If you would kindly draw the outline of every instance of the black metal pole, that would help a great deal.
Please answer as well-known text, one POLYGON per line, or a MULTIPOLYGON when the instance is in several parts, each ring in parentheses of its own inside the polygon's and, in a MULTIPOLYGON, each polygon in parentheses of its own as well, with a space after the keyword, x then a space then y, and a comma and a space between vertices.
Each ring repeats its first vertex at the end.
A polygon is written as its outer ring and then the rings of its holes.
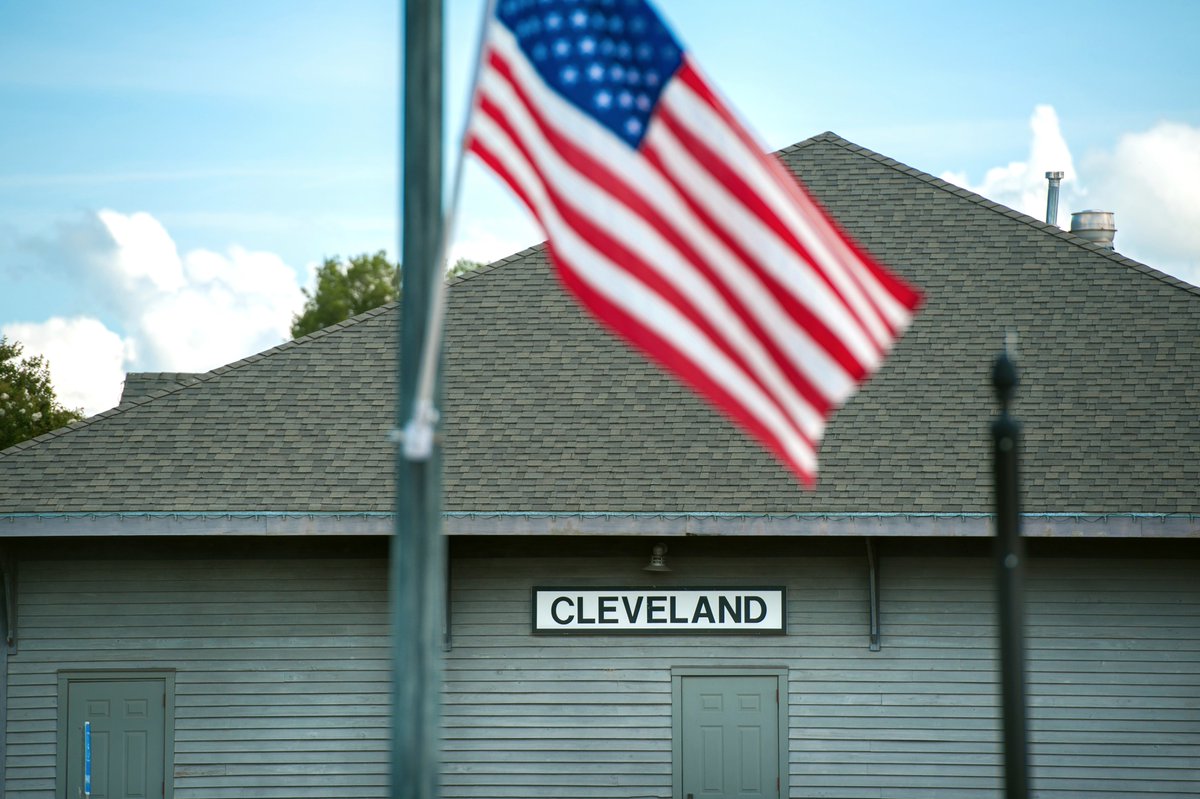
MULTIPOLYGON (((425 460, 408 460, 399 446, 395 458, 395 528, 392 540, 390 577, 393 671, 391 795, 394 799, 434 799, 439 793, 440 761, 441 646, 445 587, 445 544, 441 529, 441 452, 435 441, 432 457, 425 460)), ((436 334, 427 328, 431 296, 443 276, 438 262, 442 220, 442 0, 410 0, 405 4, 403 85, 402 294, 398 342, 396 430, 402 430, 413 413, 425 336, 436 334)))
POLYGON ((1028 790, 1027 736, 1023 628, 1023 582, 1024 550, 1020 530, 1018 450, 1021 426, 1009 415, 1009 407, 1017 382, 1016 368, 1005 351, 995 360, 992 380, 1002 409, 992 425, 996 526, 995 551, 997 574, 1005 794, 1006 799, 1026 799, 1028 790))

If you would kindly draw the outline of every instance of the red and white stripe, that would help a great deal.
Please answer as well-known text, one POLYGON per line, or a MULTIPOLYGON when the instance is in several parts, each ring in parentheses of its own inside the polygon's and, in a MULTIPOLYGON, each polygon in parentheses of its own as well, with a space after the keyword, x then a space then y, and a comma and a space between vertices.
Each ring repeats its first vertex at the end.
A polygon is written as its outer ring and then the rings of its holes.
POLYGON ((883 356, 910 321, 920 296, 845 238, 791 176, 762 151, 709 87, 687 57, 660 98, 640 148, 635 151, 543 83, 503 24, 491 21, 466 146, 506 181, 540 221, 561 280, 600 320, 692 386, 757 437, 808 485, 815 483, 818 446, 827 418, 882 361, 883 356))

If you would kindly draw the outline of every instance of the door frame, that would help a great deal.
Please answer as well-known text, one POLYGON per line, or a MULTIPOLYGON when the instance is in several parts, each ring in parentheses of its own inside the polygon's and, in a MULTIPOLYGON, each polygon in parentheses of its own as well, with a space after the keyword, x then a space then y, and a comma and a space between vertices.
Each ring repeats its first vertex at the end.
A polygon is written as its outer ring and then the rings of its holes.
POLYGON ((740 665, 725 667, 716 666, 708 667, 671 667, 672 695, 672 796, 676 799, 683 799, 682 748, 683 729, 682 722, 683 677, 755 677, 772 676, 776 677, 779 696, 778 717, 779 798, 789 796, 788 766, 790 749, 789 732, 789 696, 788 681, 789 669, 784 666, 755 666, 740 665))
POLYGON ((153 680, 163 682, 165 700, 163 741, 164 751, 164 799, 173 799, 175 709, 175 669, 82 670, 58 670, 57 745, 55 757, 55 797, 64 797, 67 789, 67 760, 69 725, 69 687, 71 683, 90 682, 153 680))

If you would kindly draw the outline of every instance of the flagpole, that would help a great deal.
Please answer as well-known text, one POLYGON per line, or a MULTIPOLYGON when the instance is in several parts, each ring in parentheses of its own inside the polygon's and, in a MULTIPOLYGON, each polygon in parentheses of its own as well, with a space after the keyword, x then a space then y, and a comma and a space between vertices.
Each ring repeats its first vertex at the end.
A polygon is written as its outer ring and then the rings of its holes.
POLYGON ((1008 413, 1017 382, 1017 374, 1007 346, 994 363, 992 380, 1001 406, 1000 415, 992 422, 996 525, 995 548, 998 602, 1005 799, 1026 799, 1029 787, 1026 714, 1023 593, 1024 549, 1020 529, 1018 451, 1021 425, 1008 413))
MULTIPOLYGON (((441 638, 444 615, 446 546, 441 529, 441 451, 432 433, 428 458, 411 458, 398 446, 395 458, 395 511, 390 563, 393 704, 392 709, 391 791, 393 799, 434 799, 439 793, 440 762, 441 638)), ((398 430, 413 416, 426 337, 438 335, 429 324, 431 301, 443 279, 439 253, 442 235, 442 0, 407 0, 404 13, 402 244, 402 292, 398 342, 396 426, 398 430)))
MULTIPOLYGON (((430 298, 427 329, 431 332, 425 339, 420 360, 420 367, 415 398, 410 415, 403 429, 405 456, 414 461, 429 457, 440 413, 434 400, 440 364, 446 302, 446 280, 435 282, 430 298)), ((455 232, 463 183, 466 142, 472 120, 475 99, 482 63, 483 43, 487 33, 487 24, 493 13, 495 0, 486 0, 476 49, 472 81, 468 97, 468 109, 458 141, 449 202, 445 210, 436 261, 445 266, 450 242, 455 232)))

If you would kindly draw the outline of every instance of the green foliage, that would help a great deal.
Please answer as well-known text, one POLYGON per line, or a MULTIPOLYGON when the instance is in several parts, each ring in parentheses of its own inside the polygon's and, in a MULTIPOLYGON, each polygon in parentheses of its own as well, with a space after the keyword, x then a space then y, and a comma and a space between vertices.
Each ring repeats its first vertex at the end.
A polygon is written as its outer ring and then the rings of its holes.
POLYGON ((361 313, 391 302, 397 299, 398 265, 389 262, 382 250, 372 255, 366 253, 349 258, 348 264, 343 264, 338 257, 326 258, 316 272, 316 287, 312 293, 305 289, 306 302, 301 313, 294 317, 291 329, 293 337, 303 336, 361 313))
POLYGON ((81 410, 66 409, 58 402, 51 384, 47 362, 40 356, 22 358, 23 346, 19 343, 0 336, 0 450, 50 431, 82 418, 81 410))
MULTIPOLYGON (((386 260, 384 250, 371 255, 366 253, 350 258, 348 264, 343 264, 339 257, 326 258, 316 273, 316 286, 313 292, 303 289, 306 301, 302 312, 294 317, 291 329, 292 337, 297 338, 398 299, 398 282, 399 266, 386 260)), ((456 277, 481 267, 481 263, 461 258, 447 270, 447 277, 456 277)))
POLYGON ((479 262, 469 260, 465 258, 459 258, 447 271, 447 277, 452 278, 457 277, 479 268, 482 264, 479 262))

